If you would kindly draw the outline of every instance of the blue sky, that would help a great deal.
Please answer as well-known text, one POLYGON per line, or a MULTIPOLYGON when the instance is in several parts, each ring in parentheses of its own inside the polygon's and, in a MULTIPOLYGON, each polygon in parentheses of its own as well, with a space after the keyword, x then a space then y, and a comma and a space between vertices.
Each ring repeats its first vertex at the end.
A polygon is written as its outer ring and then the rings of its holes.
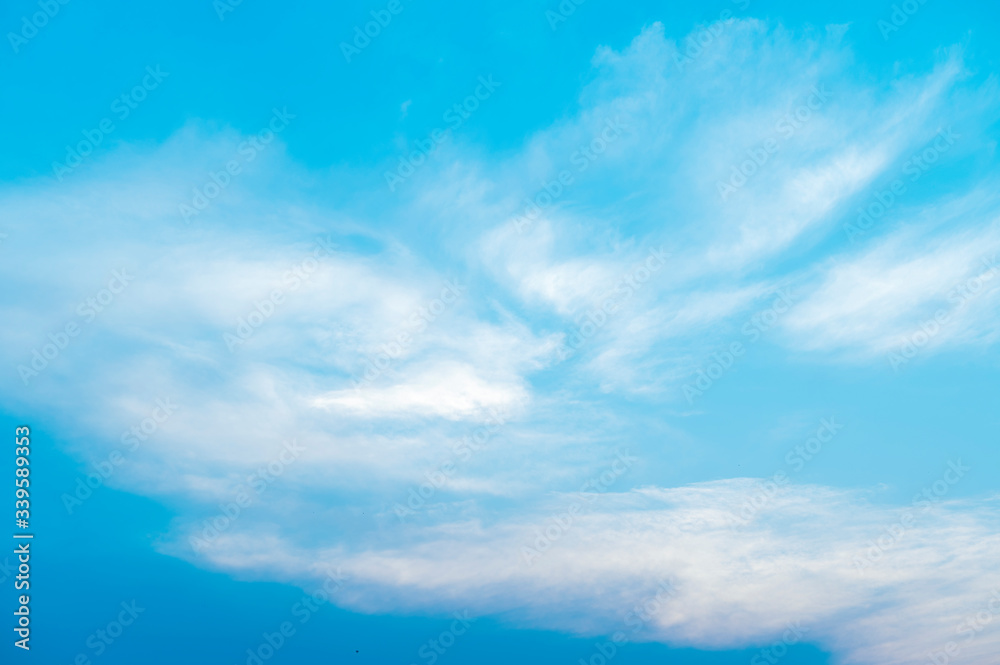
POLYGON ((0 153, 0 266, 3 276, 0 400, 3 427, 32 426, 36 584, 33 653, 5 645, 15 661, 247 663, 271 635, 274 662, 442 663, 501 662, 760 664, 994 662, 999 590, 996 416, 1000 281, 997 175, 997 6, 986 3, 849 3, 828 7, 749 0, 669 7, 661 3, 541 2, 466 5, 407 2, 278 5, 182 2, 163 7, 53 2, 5 4, 1 110, 9 148, 0 153), (131 607, 144 608, 111 644, 94 637, 131 607))

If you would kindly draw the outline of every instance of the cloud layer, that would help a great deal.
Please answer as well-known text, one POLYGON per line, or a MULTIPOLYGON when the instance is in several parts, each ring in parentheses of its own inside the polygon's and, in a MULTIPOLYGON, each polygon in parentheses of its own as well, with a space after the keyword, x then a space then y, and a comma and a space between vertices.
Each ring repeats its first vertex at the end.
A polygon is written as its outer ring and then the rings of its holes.
POLYGON ((344 191, 334 174, 306 172, 276 142, 193 218, 180 211, 245 138, 193 123, 156 148, 123 147, 57 183, 29 180, 2 191, 3 277, 24 287, 3 300, 0 351, 7 369, 0 391, 19 408, 60 412, 59 431, 80 458, 92 463, 126 448, 128 460, 108 484, 157 498, 178 512, 162 550, 237 574, 305 583, 340 565, 352 581, 342 602, 363 611, 467 609, 588 635, 614 632, 666 582, 674 594, 641 622, 640 638, 703 647, 762 645, 800 621, 807 637, 851 663, 909 663, 956 639, 966 663, 990 663, 999 639, 986 629, 967 643, 955 626, 989 605, 999 583, 996 499, 954 500, 940 494, 927 506, 885 507, 858 490, 785 483, 740 521, 746 502, 766 491, 752 479, 722 478, 675 488, 636 481, 628 448, 634 402, 665 413, 692 408, 689 392, 711 353, 766 336, 781 353, 815 365, 918 362, 941 352, 979 353, 997 340, 997 209, 991 174, 969 157, 985 140, 998 106, 994 79, 977 79, 957 49, 942 53, 933 70, 881 81, 857 78, 843 26, 801 34, 756 20, 730 20, 696 59, 684 60, 659 25, 649 26, 625 50, 598 49, 576 113, 529 137, 520 151, 490 160, 461 142, 442 148, 397 191, 344 191), (178 405, 168 417, 155 408, 163 398, 178 405), (893 529, 909 510, 915 517, 900 535, 893 529))

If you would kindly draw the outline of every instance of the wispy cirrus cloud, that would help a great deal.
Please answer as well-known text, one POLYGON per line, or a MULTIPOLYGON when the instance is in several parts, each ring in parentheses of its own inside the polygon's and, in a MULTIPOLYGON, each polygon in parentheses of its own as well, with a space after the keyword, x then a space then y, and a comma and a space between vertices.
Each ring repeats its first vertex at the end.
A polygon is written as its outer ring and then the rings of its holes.
MULTIPOLYGON (((618 613, 672 579, 681 596, 656 616, 643 638, 712 648, 767 642, 791 621, 802 621, 811 639, 854 662, 903 663, 948 638, 955 620, 978 606, 983 581, 995 582, 996 505, 992 497, 939 504, 908 532, 891 561, 860 574, 849 560, 906 508, 872 505, 859 491, 815 484, 788 486, 740 533, 728 519, 756 486, 726 467, 704 482, 661 488, 637 466, 585 502, 586 507, 539 561, 527 566, 521 551, 549 528, 572 487, 604 472, 612 453, 643 433, 632 422, 640 408, 661 415, 705 356, 731 341, 779 289, 792 289, 794 304, 768 332, 771 346, 799 362, 871 361, 940 307, 953 306, 953 325, 934 337, 935 348, 978 349, 995 341, 995 287, 982 266, 999 244, 985 194, 934 220, 979 173, 920 190, 920 223, 874 229, 864 243, 846 242, 841 227, 868 193, 945 126, 955 123, 965 137, 985 136, 997 105, 995 83, 974 81, 959 50, 942 53, 931 71, 898 77, 857 78, 843 25, 801 33, 751 19, 727 22, 702 57, 678 70, 677 45, 654 23, 621 50, 599 47, 574 112, 527 138, 519 150, 493 157, 459 141, 446 146, 397 193, 357 191, 345 173, 312 172, 294 163, 277 142, 188 226, 177 212, 196 184, 241 143, 241 135, 191 124, 159 147, 125 147, 76 174, 69 185, 34 180, 0 192, 6 234, 0 276, 22 276, 26 288, 0 304, 3 316, 19 324, 0 329, 1 393, 24 410, 59 409, 56 425, 84 459, 103 459, 158 397, 169 396, 182 407, 110 482, 117 487, 157 498, 178 513, 163 550, 233 573, 302 582, 327 563, 343 565, 358 585, 344 602, 363 611, 436 610, 454 603, 532 624, 591 634, 621 621, 618 613), (239 519, 199 554, 188 542, 256 469, 271 462, 291 433, 305 450, 239 519), (26 383, 18 371, 118 268, 135 273, 134 283, 26 383), (417 518, 401 525, 391 508, 446 462, 455 466, 417 518), (460 447, 488 417, 504 423, 481 451, 460 447), (515 222, 541 190, 550 195, 528 228, 515 222), (951 304, 951 290, 979 277, 982 295, 951 304), (73 272, 72 283, 34 265, 39 258, 73 272), (317 238, 334 249, 308 269, 317 238), (254 329, 235 350, 225 340, 242 326, 254 329), (461 284, 461 297, 442 299, 447 283, 461 284)), ((655 469, 672 462, 680 438, 696 453, 698 436, 682 431, 656 452, 655 469)), ((984 635, 965 651, 971 663, 988 663, 996 638, 984 635)), ((958 146, 940 161, 969 169, 958 146)))

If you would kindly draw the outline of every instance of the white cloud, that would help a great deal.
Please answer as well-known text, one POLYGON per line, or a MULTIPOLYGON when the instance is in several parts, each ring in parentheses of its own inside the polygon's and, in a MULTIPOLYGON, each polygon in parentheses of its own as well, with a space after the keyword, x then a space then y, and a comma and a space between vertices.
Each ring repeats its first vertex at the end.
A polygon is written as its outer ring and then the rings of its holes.
POLYGON ((900 508, 875 505, 858 493, 813 486, 787 486, 766 500, 747 526, 733 526, 747 499, 764 496, 759 484, 744 478, 670 489, 649 488, 621 494, 566 495, 530 515, 487 525, 475 519, 425 529, 392 546, 322 548, 295 546, 291 541, 255 542, 243 534, 220 540, 208 558, 240 569, 242 555, 256 567, 280 569, 282 575, 305 580, 307 570, 341 567, 350 580, 341 598, 346 606, 371 612, 404 608, 437 611, 467 609, 480 614, 501 614, 518 623, 599 636, 623 629, 633 639, 663 641, 676 646, 719 648, 766 644, 778 638, 790 623, 801 625, 806 641, 834 651, 845 663, 916 663, 953 641, 961 645, 963 663, 989 664, 1000 647, 1000 604, 993 602, 992 621, 970 641, 955 626, 987 608, 1000 584, 1000 568, 993 553, 999 545, 997 501, 969 502, 954 501, 900 508), (652 619, 634 636, 627 614, 652 599, 666 580, 677 594, 652 606, 652 619))
MULTIPOLYGON (((558 506, 538 499, 600 461, 634 413, 587 398, 599 390, 654 400, 729 336, 760 299, 793 282, 807 295, 782 321, 782 344, 817 356, 832 351, 865 356, 885 352, 948 300, 956 285, 982 274, 978 261, 1000 245, 994 228, 975 215, 959 224, 891 234, 814 264, 811 257, 855 198, 949 120, 963 72, 958 54, 946 57, 932 73, 879 85, 858 83, 839 28, 815 38, 749 20, 732 22, 699 60, 678 71, 675 45, 654 25, 621 52, 599 49, 594 80, 581 94, 579 112, 538 133, 502 160, 475 158, 450 145, 407 183, 413 198, 385 203, 385 192, 360 193, 343 207, 368 211, 362 222, 309 198, 303 180, 336 186, 329 174, 305 173, 275 147, 188 227, 177 213, 198 177, 232 152, 240 137, 187 128, 158 149, 113 155, 59 189, 38 181, 2 194, 0 213, 9 221, 0 276, 25 287, 0 306, 0 315, 18 325, 0 327, 0 355, 9 367, 31 362, 32 352, 77 315, 77 303, 101 289, 112 269, 128 268, 136 280, 26 387, 13 371, 0 378, 0 392, 16 406, 53 416, 51 424, 91 462, 120 445, 121 433, 147 416, 156 397, 172 397, 181 407, 108 484, 159 498, 179 512, 168 550, 190 558, 186 538, 255 469, 274 460, 285 438, 296 438, 307 451, 199 563, 283 580, 302 581, 328 564, 341 564, 357 585, 347 605, 370 612, 460 605, 535 625, 587 633, 614 631, 628 609, 652 596, 663 577, 675 581, 680 597, 658 611, 643 637, 681 645, 736 646, 765 642, 799 619, 810 628, 809 638, 858 663, 899 663, 946 642, 961 616, 976 612, 998 580, 995 502, 945 503, 925 513, 884 562, 858 575, 850 559, 899 517, 896 509, 873 506, 851 492, 821 487, 787 487, 739 533, 729 523, 753 484, 740 479, 668 489, 619 490, 594 500, 541 559, 527 567, 521 551, 549 526, 558 506), (493 410, 512 416, 491 447, 454 472, 418 519, 399 530, 384 528, 392 504, 445 463, 493 410), (583 327, 581 318, 662 244, 671 258, 566 362, 557 358, 558 343, 583 327), (723 201, 717 184, 776 131, 781 146, 739 190, 723 201), (574 179, 523 235, 510 220, 562 168, 574 179), (778 123, 825 83, 831 94, 790 136, 783 136, 778 123), (276 288, 286 295, 236 349, 226 342, 276 288), (316 238, 328 235, 339 247, 292 289, 316 238), (593 159, 576 157, 615 118, 627 129, 593 159), (351 514, 376 505, 379 529, 351 514), (462 297, 443 299, 450 279, 461 283, 462 297)), ((994 342, 997 280, 957 306, 933 345, 994 342)), ((988 663, 997 637, 984 633, 964 651, 970 663, 988 663)))
POLYGON ((819 285, 782 320, 795 344, 808 350, 837 351, 864 358, 897 350, 916 333, 922 349, 930 350, 952 345, 993 339, 999 323, 995 318, 997 295, 1000 291, 1000 265, 996 264, 1000 241, 995 223, 991 220, 976 230, 953 230, 949 233, 919 233, 919 229, 904 229, 877 241, 872 248, 860 254, 832 260, 823 272, 819 285), (933 332, 927 339, 920 337, 922 326, 933 332))
POLYGON ((426 368, 411 380, 397 383, 385 388, 375 387, 332 391, 313 398, 311 403, 316 407, 368 418, 378 418, 398 416, 437 416, 451 420, 482 419, 492 410, 506 413, 516 409, 527 400, 527 391, 520 384, 486 380, 477 375, 474 368, 456 363, 440 363, 426 368))

